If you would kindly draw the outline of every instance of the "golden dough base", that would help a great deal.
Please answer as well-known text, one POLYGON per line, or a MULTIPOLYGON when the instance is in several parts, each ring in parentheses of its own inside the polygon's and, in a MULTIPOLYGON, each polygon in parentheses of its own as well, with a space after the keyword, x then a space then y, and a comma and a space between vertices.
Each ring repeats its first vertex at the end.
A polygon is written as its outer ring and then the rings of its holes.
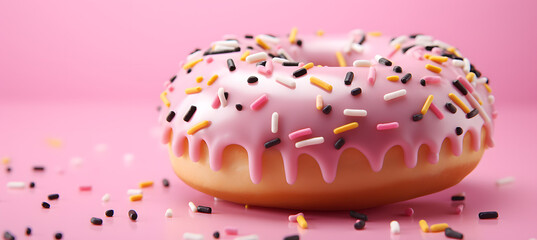
POLYGON ((440 191, 458 183, 477 166, 485 150, 484 140, 486 131, 482 129, 480 151, 473 151, 470 144, 471 133, 464 135, 463 152, 459 157, 452 154, 449 140, 445 139, 442 145, 438 163, 432 164, 426 160, 429 150, 427 146, 420 146, 416 168, 407 168, 403 160, 403 149, 397 145, 388 151, 381 171, 373 172, 362 152, 355 149, 346 149, 340 159, 335 180, 331 183, 327 183, 323 180, 319 166, 311 156, 303 154, 298 158, 298 175, 295 183, 291 185, 286 182, 282 158, 279 151, 270 149, 263 154, 262 181, 256 185, 250 180, 247 153, 240 145, 229 145, 224 151, 222 167, 219 171, 213 171, 209 166, 207 145, 202 143, 200 160, 196 162, 191 161, 188 154, 188 142, 184 141, 185 154, 180 157, 174 156, 169 143, 169 151, 174 171, 185 183, 200 191, 218 198, 242 204, 292 209, 313 210, 343 210, 367 208, 410 199, 440 191))

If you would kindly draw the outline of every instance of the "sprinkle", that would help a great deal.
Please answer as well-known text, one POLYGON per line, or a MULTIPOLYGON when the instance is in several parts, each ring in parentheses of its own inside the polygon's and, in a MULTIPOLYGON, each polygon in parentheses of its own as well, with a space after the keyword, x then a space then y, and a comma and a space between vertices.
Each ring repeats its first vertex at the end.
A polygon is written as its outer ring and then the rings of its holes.
POLYGON ((246 57, 246 62, 250 63, 254 63, 262 61, 267 59, 268 58, 268 54, 265 52, 260 52, 258 53, 252 54, 246 57))
POLYGON ((131 210, 128 211, 128 215, 129 217, 132 221, 136 221, 138 217, 138 215, 136 211, 131 209, 131 210))
POLYGON ((90 220, 90 222, 94 225, 102 225, 103 221, 101 218, 92 217, 90 220))
POLYGON ((250 84, 256 83, 258 80, 258 78, 254 76, 250 76, 249 78, 248 76, 247 82, 250 84))
POLYGON ((408 50, 409 50, 417 45, 411 45, 407 47, 401 49, 404 55, 408 50))
POLYGON ((419 221, 419 225, 423 233, 424 232, 429 232, 429 227, 426 221, 422 219, 422 220, 419 221))
POLYGON ((220 235, 221 234, 217 231, 216 230, 213 234, 213 236, 215 239, 219 239, 220 235))
POLYGON ((48 209, 50 208, 50 204, 46 202, 42 202, 42 204, 41 204, 43 208, 48 209))
POLYGON ((421 78, 420 83, 422 86, 426 86, 426 82, 423 78, 422 80, 421 78))
POLYGON ((241 111, 243 108, 241 104, 236 104, 235 106, 238 111, 241 111))
POLYGON ((29 236, 32 234, 32 229, 29 227, 27 227, 25 233, 28 237, 29 236))
POLYGON ((405 84, 412 78, 412 75, 409 73, 405 74, 401 79, 401 81, 404 85, 405 84))
POLYGON ((193 212, 197 212, 197 207, 193 202, 189 202, 188 205, 192 213, 193 212))
POLYGON ((439 224, 435 224, 431 225, 429 229, 431 233, 432 232, 439 232, 443 231, 450 226, 446 223, 441 223, 439 224))
POLYGON ((412 208, 407 208, 406 207, 405 212, 404 214, 407 216, 410 216, 414 215, 414 209, 412 208))
POLYGON ((26 184, 24 183, 26 182, 22 182, 10 181, 12 182, 7 182, 7 188, 12 189, 20 189, 24 188, 26 184))
POLYGON ((430 71, 436 73, 440 73, 442 70, 442 68, 429 64, 426 64, 425 68, 430 71))
POLYGON ((324 142, 324 138, 322 137, 314 137, 316 138, 312 138, 301 141, 295 143, 295 147, 298 148, 306 147, 307 146, 320 144, 324 142))
POLYGON ((183 67, 184 70, 190 69, 196 65, 198 63, 204 60, 202 59, 204 58, 202 58, 186 63, 183 67))
POLYGON ((471 68, 471 66, 470 61, 466 58, 463 59, 464 64, 463 69, 464 72, 470 72, 471 68))
POLYGON ((310 77, 310 83, 319 87, 327 91, 327 92, 331 92, 332 90, 332 85, 329 84, 316 77, 312 77, 314 76, 310 77))
POLYGON ((395 75, 391 76, 389 76, 388 75, 387 80, 394 82, 400 81, 399 80, 399 76, 395 75))
POLYGON ((203 206, 199 205, 201 206, 197 206, 197 212, 211 214, 212 212, 212 211, 211 207, 203 206))
POLYGON ((293 215, 289 215, 288 218, 289 222, 297 222, 297 218, 299 215, 303 215, 301 216, 305 215, 301 212, 293 215))
POLYGON ((385 101, 389 101, 406 95, 406 89, 402 89, 384 95, 384 99, 385 101))
POLYGON ((299 66, 299 62, 295 62, 287 61, 285 62, 283 62, 282 65, 285 66, 299 66))
POLYGON ((294 234, 296 235, 291 235, 284 237, 284 239, 282 240, 298 240, 300 239, 299 235, 294 234))
POLYGON ((234 62, 233 59, 229 58, 228 60, 227 58, 227 63, 229 71, 233 71, 236 70, 236 67, 234 62))
POLYGON ((452 61, 452 65, 456 67, 462 67, 460 68, 464 67, 464 61, 459 60, 457 59, 453 59, 452 61))
POLYGON ((485 212, 480 212, 478 215, 480 219, 494 219, 498 218, 498 212, 496 211, 489 211, 485 212))
POLYGON ((445 229, 445 236, 449 238, 459 239, 463 239, 463 234, 456 231, 448 227, 448 228, 445 229))
POLYGON ((331 112, 332 108, 333 107, 329 104, 325 106, 322 110, 323 113, 325 114, 329 114, 331 112))
POLYGON ((140 188, 144 188, 153 186, 153 183, 155 182, 151 181, 143 181, 145 182, 140 182, 139 185, 140 188))
POLYGON ((371 66, 371 62, 368 60, 356 60, 353 62, 353 66, 356 67, 369 67, 371 66))
POLYGON ((63 235, 62 233, 58 232, 59 233, 55 233, 54 238, 57 239, 62 239, 63 235))
POLYGON ((356 116, 363 117, 367 116, 367 112, 366 110, 358 109, 344 109, 343 114, 347 116, 356 116))
POLYGON ((111 196, 109 195, 111 194, 107 193, 103 195, 101 199, 103 202, 108 202, 109 201, 111 196))
POLYGON ((276 82, 277 82, 283 85, 292 89, 294 89, 296 86, 296 84, 294 80, 290 78, 282 76, 276 76, 275 78, 276 82))
MULTIPOLYGON (((385 58, 381 57, 376 60, 381 64, 382 64, 386 66, 392 66, 392 62, 385 58)), ((377 56, 379 56, 378 54, 377 56)))
POLYGON ((218 97, 219 100, 221 104, 220 106, 223 107, 227 106, 227 99, 225 95, 226 95, 225 92, 223 88, 219 88, 217 93, 218 97))
POLYGON ((400 232, 400 226, 398 222, 394 220, 390 222, 390 232, 393 234, 399 234, 400 232))
MULTIPOLYGON (((290 61, 284 58, 280 57, 273 57, 272 60, 272 62, 279 63, 283 65, 284 63, 289 62, 290 62, 290 61)), ((297 64, 296 66, 298 66, 297 64)))
POLYGON ((293 76, 296 78, 300 77, 306 74, 307 73, 307 69, 303 68, 301 68, 293 72, 293 76))
POLYGON ((374 84, 376 80, 376 71, 374 67, 372 66, 371 66, 368 73, 368 80, 371 85, 375 85, 374 84))
POLYGON ((399 66, 394 66, 393 71, 397 73, 402 73, 402 68, 399 66))
POLYGON ((278 131, 278 122, 279 116, 277 112, 275 112, 272 114, 271 123, 271 132, 273 133, 277 133, 278 131))
POLYGON ((281 142, 280 138, 276 138, 271 140, 270 140, 264 143, 264 147, 267 149, 276 145, 280 144, 281 142))
POLYGON ((297 222, 299 226, 303 229, 307 229, 308 227, 307 223, 303 215, 299 215, 298 217, 297 215, 297 222))
POLYGON ((429 60, 436 62, 436 63, 441 64, 447 61, 448 61, 449 58, 444 56, 431 56, 430 55, 429 60))
POLYGON ((175 116, 175 112, 174 111, 170 111, 166 118, 167 123, 168 122, 171 122, 175 116))
POLYGON ((248 49, 247 52, 246 50, 240 58, 241 61, 245 61, 248 56, 250 55, 250 51, 248 49))
POLYGON ((306 64, 302 67, 309 70, 310 69, 315 65, 311 62, 306 64))
MULTIPOLYGON (((282 56, 286 59, 290 61, 293 61, 292 57, 282 48, 281 48, 276 52, 281 56, 282 56)), ((298 40, 296 44, 300 46, 301 40, 298 40)))
POLYGON ((55 200, 59 198, 59 194, 49 194, 48 197, 49 200, 55 200))
POLYGON ((469 119, 474 117, 479 113, 478 109, 473 109, 473 110, 466 114, 466 117, 469 119))
POLYGON ((463 86, 459 80, 456 80, 452 82, 455 87, 462 93, 460 94, 467 95, 468 93, 467 89, 463 86))
POLYGON ((253 235, 248 235, 235 238, 234 240, 259 240, 259 236, 258 235, 252 234, 253 235))
POLYGON ((324 105, 322 96, 321 95, 317 95, 316 100, 316 108, 317 110, 321 110, 322 109, 324 105))
POLYGON ((394 129, 399 127, 399 123, 397 122, 391 122, 389 123, 381 123, 377 124, 377 130, 387 130, 394 129))
POLYGON ((382 32, 377 31, 375 32, 368 32, 367 35, 370 36, 374 37, 378 37, 382 36, 382 32))
POLYGON ((296 39, 296 37, 298 30, 295 26, 294 28, 292 28, 288 38, 290 43, 295 43, 296 39))
POLYGON ((345 143, 345 142, 344 138, 340 138, 335 142, 334 147, 339 150, 345 143))
POLYGON ((465 196, 463 195, 453 195, 451 198, 452 201, 463 201, 465 200, 465 196))
POLYGON ((79 191, 90 191, 92 190, 92 186, 90 185, 86 185, 84 186, 79 186, 79 191))
POLYGON ((214 74, 216 75, 214 75, 208 80, 207 85, 209 86, 211 85, 217 80, 218 76, 219 75, 214 74))
POLYGON ((484 85, 487 91, 487 92, 491 93, 492 91, 490 87, 487 83, 482 84, 484 85))
POLYGON ((305 128, 303 129, 297 130, 293 132, 288 135, 289 139, 292 140, 302 137, 312 134, 312 132, 311 128, 305 128))
POLYGON ((264 94, 262 95, 251 103, 250 108, 255 111, 260 109, 265 105, 268 100, 268 98, 267 94, 264 94))
POLYGON ((189 135, 192 135, 198 131, 202 129, 207 128, 211 123, 212 122, 206 120, 201 122, 200 122, 195 125, 187 131, 188 136, 189 135))
POLYGON ((345 85, 351 85, 352 82, 354 77, 354 73, 350 71, 348 73, 347 71, 344 81, 345 85))
POLYGON ((449 103, 446 103, 445 106, 447 110, 454 114, 454 112, 455 114, 457 110, 456 108, 453 104, 449 103))
POLYGON ((463 133, 463 129, 460 127, 456 127, 455 131, 458 136, 462 135, 463 133))
POLYGON ((106 211, 105 214, 107 217, 113 217, 114 213, 114 210, 112 209, 110 209, 106 211))
POLYGON ((352 122, 338 127, 333 130, 333 133, 336 134, 342 133, 356 128, 358 127, 358 123, 356 122, 352 122))
POLYGON ((346 67, 347 65, 346 61, 345 60, 345 59, 340 51, 337 51, 336 54, 337 59, 340 66, 341 67, 346 67))
POLYGON ((514 177, 506 177, 496 180, 496 184, 497 186, 501 186, 512 183, 516 180, 515 179, 514 177))
POLYGON ((189 122, 192 117, 196 111, 197 109, 198 108, 192 105, 191 106, 188 112, 184 115, 183 119, 185 122, 189 122))
POLYGON ((137 195, 133 195, 129 196, 129 200, 132 201, 138 201, 142 200, 143 196, 142 194, 135 194, 137 195))
POLYGON ((422 108, 421 109, 421 114, 425 115, 427 112, 432 102, 434 97, 433 95, 429 95, 426 100, 422 108))
POLYGON ((34 166, 33 169, 35 171, 44 171, 45 169, 45 167, 43 166, 34 166))
POLYGON ((360 219, 364 221, 368 221, 368 216, 365 214, 359 213, 355 211, 350 211, 350 216, 356 219, 360 219))
POLYGON ((185 89, 185 93, 188 94, 193 94, 198 93, 202 91, 202 88, 200 87, 191 87, 193 88, 189 88, 185 89))
POLYGON ((168 218, 171 218, 173 215, 173 210, 170 208, 168 208, 165 212, 164 216, 168 218))
POLYGON ((454 94, 453 93, 449 93, 449 98, 462 109, 465 113, 469 113, 470 111, 470 109, 454 94))
POLYGON ((196 76, 196 81, 197 83, 201 83, 203 80, 203 76, 198 76, 197 78, 196 76))
POLYGON ((161 93, 160 96, 161 99, 164 104, 168 107, 170 106, 170 103, 166 96, 167 96, 167 92, 165 91, 161 93))
POLYGON ((15 236, 12 235, 9 231, 5 231, 3 235, 3 239, 6 240, 14 240, 16 239, 15 236))
POLYGON ((415 121, 419 121, 423 119, 423 114, 419 113, 420 114, 415 114, 412 116, 412 120, 415 121))
POLYGON ((476 73, 470 72, 466 75, 466 79, 470 82, 474 82, 472 81, 474 80, 476 75, 474 74, 476 73))
POLYGON ((359 86, 358 88, 355 88, 351 90, 351 94, 352 96, 356 96, 360 94, 361 94, 362 90, 359 86))
POLYGON ((212 63, 214 59, 210 56, 206 58, 206 62, 208 63, 212 63))
MULTIPOLYGON (((351 47, 351 49, 358 53, 362 53, 364 49, 364 47, 360 44, 356 43, 352 43, 350 47, 351 47)), ((365 38, 362 39, 365 40, 365 38)))
POLYGON ((185 232, 183 235, 183 239, 186 240, 203 240, 204 238, 202 234, 193 233, 185 232))
POLYGON ((257 44, 261 47, 266 50, 270 50, 271 49, 270 46, 267 45, 261 38, 257 37, 256 36, 255 40, 257 44))
POLYGON ((365 226, 365 221, 359 219, 355 222, 354 227, 356 230, 360 230, 364 228, 365 226))
POLYGON ((35 186, 35 181, 34 183, 33 181, 29 183, 29 187, 32 188, 36 187, 35 186))

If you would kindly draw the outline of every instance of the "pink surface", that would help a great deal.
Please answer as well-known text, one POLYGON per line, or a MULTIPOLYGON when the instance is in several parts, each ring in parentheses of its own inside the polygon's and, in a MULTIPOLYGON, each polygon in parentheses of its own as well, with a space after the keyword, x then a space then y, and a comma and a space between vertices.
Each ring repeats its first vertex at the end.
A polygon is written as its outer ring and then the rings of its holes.
POLYGON ((537 75, 532 47, 537 40, 535 27, 537 3, 533 1, 493 3, 489 1, 453 1, 449 4, 428 1, 396 2, 371 1, 360 3, 353 1, 331 1, 331 6, 342 6, 330 11, 324 6, 291 1, 262 2, 263 9, 256 8, 251 1, 125 1, 59 1, 0 1, 0 157, 10 156, 12 173, 0 172, 0 234, 7 229, 21 239, 26 226, 32 226, 35 239, 51 239, 54 232, 62 231, 66 239, 131 238, 180 239, 184 232, 200 232, 209 240, 212 232, 228 226, 236 226, 241 234, 257 234, 263 239, 279 239, 286 235, 300 233, 303 239, 362 238, 390 238, 388 222, 396 218, 401 224, 401 234, 393 239, 445 239, 442 233, 421 234, 417 222, 422 217, 430 223, 446 222, 470 239, 513 238, 526 239, 537 236, 535 225, 537 194, 534 156, 537 113, 535 106, 537 81, 530 80, 537 75), (178 68, 178 64, 194 47, 202 47, 226 33, 279 33, 288 31, 295 25, 303 32, 321 29, 332 32, 344 32, 357 27, 396 35, 417 32, 426 33, 459 47, 491 81, 500 114, 496 123, 495 148, 488 150, 479 166, 461 184, 439 193, 409 201, 362 211, 370 216, 365 230, 356 231, 347 212, 304 212, 310 228, 304 231, 286 220, 294 211, 243 207, 235 204, 219 201, 189 188, 173 175, 165 148, 159 144, 155 108, 162 85, 178 68), (142 202, 129 202, 125 191, 145 180, 156 180, 155 186, 146 190, 142 202), (465 207, 462 216, 452 214, 450 195, 466 191, 465 207), (189 214, 188 201, 213 207, 214 215, 189 214), (5 187, 7 181, 36 181, 36 189, 11 190, 5 187), (500 214, 499 220, 478 220, 477 212, 496 209, 500 214), (51 193, 60 193, 60 200, 51 201, 52 208, 45 210, 39 205, 51 193), (513 175, 517 180, 512 184, 496 188, 494 180, 513 175), (127 219, 127 210, 137 209, 140 216, 136 223, 127 219), (45 144, 48 138, 62 139, 62 147, 53 148, 45 144), (92 216, 104 218, 104 226, 93 226, 88 222, 92 216), (165 190, 159 182, 164 177, 170 179, 171 187, 165 190), (38 164, 47 167, 43 173, 34 173, 31 168, 38 164), (411 218, 402 215, 408 206, 417 212, 411 218), (111 208, 117 211, 113 218, 106 218, 103 211, 111 208), (174 218, 168 219, 163 216, 167 208, 174 209, 174 218), (78 168, 70 163, 75 156, 84 160, 78 168), (92 185, 92 192, 79 192, 80 185, 92 185), (103 193, 111 193, 111 202, 101 203, 103 193), (124 160, 124 154, 135 156, 130 163, 124 160))

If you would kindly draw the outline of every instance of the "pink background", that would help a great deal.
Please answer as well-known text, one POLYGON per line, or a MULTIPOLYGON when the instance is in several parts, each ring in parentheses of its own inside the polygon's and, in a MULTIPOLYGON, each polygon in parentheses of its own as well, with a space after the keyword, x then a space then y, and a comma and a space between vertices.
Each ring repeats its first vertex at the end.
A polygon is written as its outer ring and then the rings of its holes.
POLYGON ((184 232, 200 232, 209 240, 211 232, 229 225, 239 227, 240 234, 257 234, 263 239, 280 239, 285 235, 299 233, 303 239, 355 238, 390 238, 388 222, 396 218, 402 225, 401 239, 445 239, 442 234, 421 234, 416 222, 423 217, 431 223, 447 222, 470 239, 513 237, 524 239, 537 236, 535 215, 537 198, 534 154, 537 114, 535 42, 537 44, 537 1, 509 1, 498 3, 494 1, 330 1, 321 3, 313 1, 154 1, 124 0, 98 1, 86 0, 16 1, 0 0, 0 157, 11 156, 12 173, 0 172, 0 232, 8 230, 20 237, 28 224, 33 227, 37 239, 50 239, 54 231, 64 231, 66 239, 131 238, 179 239, 184 232), (179 62, 196 47, 203 47, 227 33, 264 33, 285 34, 294 26, 305 33, 322 29, 326 32, 346 32, 355 28, 395 35, 420 32, 434 36, 459 48, 491 82, 500 115, 497 120, 496 147, 488 151, 477 169, 459 185, 439 193, 401 203, 365 210, 372 219, 363 231, 354 230, 346 212, 306 212, 311 228, 303 231, 285 219, 295 211, 243 207, 228 202, 215 202, 212 198, 189 188, 174 176, 167 159, 167 154, 156 138, 156 107, 160 102, 158 95, 163 89, 162 84, 177 71, 179 62), (145 192, 143 202, 129 203, 125 191, 143 180, 155 180, 158 184, 145 192), (451 214, 450 195, 461 191, 467 194, 466 208, 462 216, 451 214), (190 214, 185 206, 188 201, 213 206, 215 215, 190 214), (110 208, 116 209, 116 216, 99 227, 89 225, 91 216, 104 217, 103 211, 110 208), (5 190, 7 181, 36 181, 37 189, 5 190), (485 221, 477 220, 477 211, 499 210, 499 220, 485 221), (48 194, 55 192, 61 195, 48 211, 41 209, 40 204, 48 194), (499 188, 494 185, 495 179, 514 175, 516 182, 499 188), (134 224, 125 217, 129 208, 138 209, 140 220, 134 224), (402 217, 399 212, 410 206, 417 210, 414 218, 402 217), (48 138, 58 138, 64 144, 59 148, 52 148, 45 143, 48 138), (33 173, 30 168, 38 163, 47 167, 45 173, 33 173), (94 185, 90 193, 78 193, 78 185, 94 185), (165 190, 159 183, 162 177, 170 178, 172 186, 165 190), (163 215, 166 208, 174 209, 175 217, 167 220, 163 215), (74 156, 85 161, 79 168, 69 163, 74 156), (101 203, 100 197, 107 192, 113 196, 109 203, 101 203), (123 156, 128 153, 134 156, 133 162, 125 162, 123 156), (108 149, 102 152, 93 149, 100 144, 108 149))

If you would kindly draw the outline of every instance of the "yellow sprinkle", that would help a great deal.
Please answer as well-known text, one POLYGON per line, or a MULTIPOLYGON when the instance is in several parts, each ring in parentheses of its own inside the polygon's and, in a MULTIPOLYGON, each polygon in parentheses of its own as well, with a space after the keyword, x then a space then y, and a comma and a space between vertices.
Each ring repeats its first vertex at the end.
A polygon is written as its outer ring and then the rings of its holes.
POLYGON ((397 44, 394 46, 395 50, 399 50, 401 48, 401 44, 397 43, 399 44, 397 44))
POLYGON ((245 61, 246 60, 246 56, 247 58, 250 54, 250 51, 248 50, 244 52, 240 59, 241 61, 245 61))
POLYGON ((358 127, 358 123, 357 122, 354 122, 338 127, 333 130, 334 134, 337 134, 345 132, 353 129, 358 127))
POLYGON ((466 79, 470 82, 473 82, 476 75, 474 74, 476 73, 470 72, 466 75, 466 79))
POLYGON ((425 115, 427 112, 432 102, 434 97, 432 96, 434 95, 429 95, 426 100, 421 110, 421 114, 425 115))
POLYGON ((263 49, 267 50, 271 49, 270 46, 268 46, 265 42, 260 39, 261 38, 256 37, 255 39, 256 43, 262 47, 263 49))
POLYGON ((153 181, 143 181, 145 182, 140 182, 139 185, 140 188, 144 188, 148 187, 153 186, 153 181))
POLYGON ((303 229, 309 228, 308 227, 307 223, 303 215, 298 215, 297 218, 297 222, 299 226, 303 229))
POLYGON ((377 31, 375 32, 368 32, 367 35, 374 37, 378 37, 382 36, 382 32, 377 31))
POLYGON ((321 110, 324 106, 323 100, 321 95, 317 95, 316 100, 316 106, 317 110, 321 110))
POLYGON ((470 111, 470 110, 455 94, 451 93, 449 93, 449 98, 462 109, 465 113, 469 113, 470 111))
POLYGON ((138 201, 142 200, 143 196, 142 194, 136 194, 138 195, 133 195, 129 196, 129 200, 132 201, 138 201))
POLYGON ((324 35, 324 31, 323 30, 319 30, 315 33, 319 36, 323 36, 324 35))
POLYGON ((244 206, 245 209, 248 209, 249 207, 248 203, 247 205, 246 203, 244 206))
POLYGON ((215 75, 214 75, 208 80, 207 85, 209 86, 211 85, 217 80, 218 76, 216 73, 215 75))
POLYGON ((193 94, 198 93, 202 91, 202 88, 200 87, 191 87, 193 88, 189 88, 185 89, 185 93, 188 94, 193 94))
POLYGON ((289 37, 289 42, 291 43, 295 43, 296 39, 297 31, 298 31, 296 27, 294 27, 293 29, 292 27, 289 37))
POLYGON ((430 226, 430 231, 433 232, 439 232, 443 231, 450 226, 446 223, 441 223, 439 224, 434 224, 430 226))
POLYGON ((424 54, 424 56, 422 56, 426 59, 428 59, 432 56, 429 54, 424 54))
POLYGON ((341 67, 346 67, 347 65, 345 60, 343 56, 340 51, 337 51, 336 54, 337 59, 340 66, 341 67))
POLYGON ((203 121, 201 122, 200 122, 195 125, 187 131, 187 134, 192 135, 198 131, 207 127, 210 126, 211 122, 209 121, 203 121))
POLYGON ((321 65, 317 65, 317 67, 324 67, 321 65))
POLYGON ((60 148, 62 146, 62 142, 61 139, 55 138, 50 138, 46 139, 47 144, 51 147, 56 148, 60 148))
POLYGON ((11 161, 9 157, 3 157, 2 160, 2 164, 6 165, 10 163, 10 161, 11 161))
POLYGON ((312 77, 314 76, 310 77, 310 83, 311 83, 321 88, 322 88, 328 92, 331 92, 332 90, 332 85, 329 84, 323 81, 316 77, 312 77))
POLYGON ((454 47, 450 47, 446 50, 450 53, 455 53, 455 49, 456 50, 454 47))
POLYGON ((311 61, 310 63, 304 65, 303 68, 308 69, 312 68, 314 65, 311 61))
POLYGON ((432 72, 436 73, 440 73, 442 70, 442 68, 432 65, 428 64, 426 64, 425 68, 432 72))
POLYGON ((485 83, 483 84, 488 92, 491 93, 492 91, 490 87, 487 83, 485 83))
POLYGON ((456 54, 454 55, 460 58, 462 58, 462 56, 459 51, 455 50, 454 54, 456 54))
POLYGON ((429 227, 426 221, 422 219, 422 220, 419 221, 419 225, 421 229, 423 232, 427 232, 429 231, 429 227))
POLYGON ((203 77, 202 76, 198 76, 197 78, 196 76, 196 81, 197 83, 201 83, 203 81, 203 77))
POLYGON ((389 76, 388 75, 387 80, 394 82, 400 81, 399 80, 399 76, 395 75, 391 76, 389 76))
POLYGON ((165 91, 161 93, 160 96, 160 97, 164 104, 168 107, 170 106, 170 103, 168 99, 167 98, 167 92, 165 91))
POLYGON ((441 63, 448 61, 448 57, 440 56, 430 56, 428 59, 435 62, 439 64, 443 64, 441 63))
POLYGON ((193 67, 198 63, 204 60, 202 59, 204 58, 202 58, 186 63, 183 67, 184 71, 185 70, 189 69, 193 67))

